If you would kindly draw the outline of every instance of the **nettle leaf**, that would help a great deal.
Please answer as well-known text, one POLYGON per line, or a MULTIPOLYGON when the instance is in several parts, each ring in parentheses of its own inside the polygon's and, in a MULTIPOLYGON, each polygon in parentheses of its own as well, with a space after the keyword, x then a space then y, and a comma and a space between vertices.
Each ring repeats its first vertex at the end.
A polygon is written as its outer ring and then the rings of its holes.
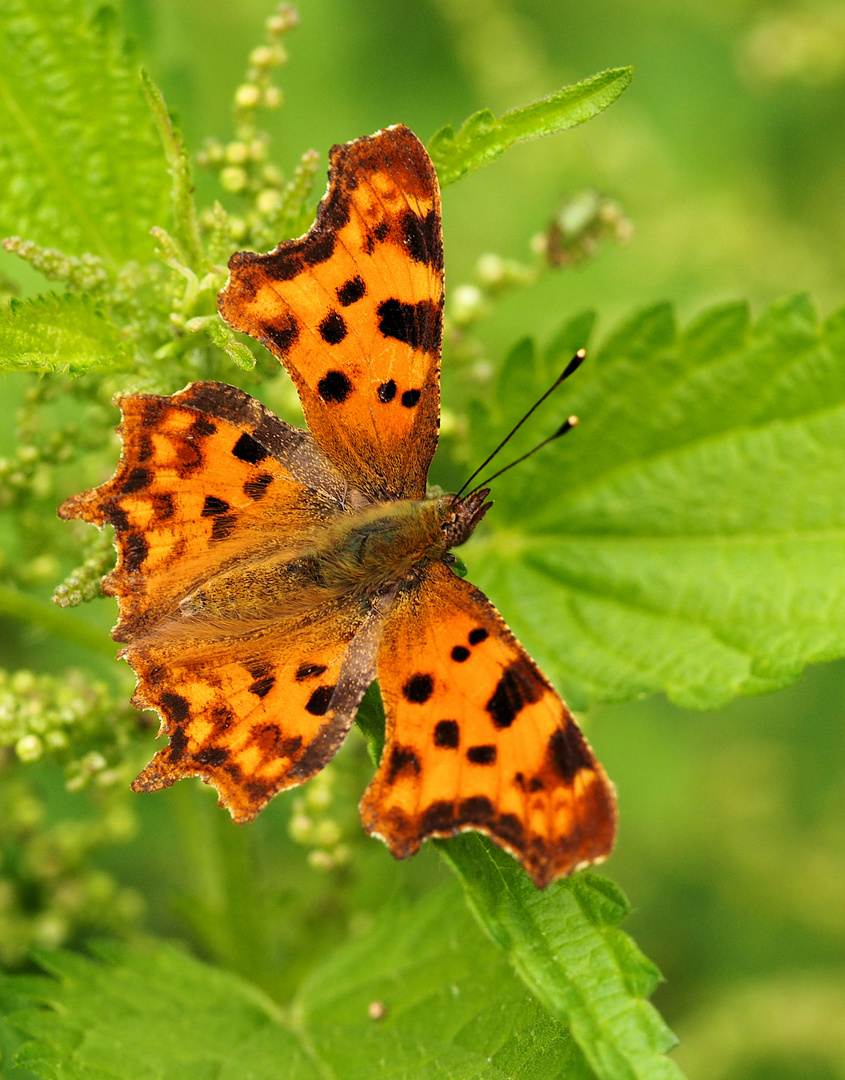
POLYGON ((0 233, 17 233, 44 246, 59 248, 69 254, 93 252, 112 266, 132 258, 151 257, 150 225, 168 220, 169 184, 163 152, 140 86, 139 69, 110 9, 102 9, 89 20, 90 6, 78 0, 7 0, 0 9, 0 233))
POLYGON ((99 367, 112 365, 117 358, 131 358, 134 348, 131 342, 104 316, 86 295, 70 294, 47 294, 24 301, 14 299, 0 308, 0 371, 23 370, 42 372, 61 372, 79 376, 99 367))
POLYGON ((627 67, 601 72, 576 84, 564 87, 528 105, 508 111, 498 118, 489 110, 482 110, 470 116, 456 133, 451 125, 441 128, 432 136, 427 148, 436 169, 441 187, 450 184, 466 173, 490 163, 515 143, 555 133, 575 126, 598 114, 615 101, 631 82, 634 69, 627 67))
POLYGON ((592 1075, 569 1034, 524 988, 509 969, 505 956, 481 936, 453 885, 430 894, 411 910, 393 904, 373 930, 343 947, 305 981, 290 1008, 282 1010, 259 991, 236 976, 208 966, 162 943, 142 947, 100 946, 97 961, 66 953, 44 954, 39 961, 55 978, 21 977, 6 980, 16 995, 33 1003, 8 1017, 12 1026, 29 1037, 18 1062, 45 1080, 86 1080, 94 1076, 112 1080, 202 1080, 321 1080, 330 1075, 352 1080, 409 1076, 416 1078, 552 1080, 560 1076, 586 1080, 592 1075))
MULTIPOLYGON (((582 419, 579 428, 495 484, 496 508, 465 556, 472 580, 488 591, 530 651, 577 705, 662 691, 683 707, 716 707, 735 695, 773 690, 795 679, 807 663, 840 657, 845 651, 845 502, 841 497, 845 460, 845 311, 820 323, 809 300, 801 296, 776 304, 753 325, 744 303, 715 306, 680 333, 668 306, 656 306, 637 315, 613 334, 544 411, 528 435, 523 430, 510 451, 514 457, 571 411, 582 419)), ((503 367, 496 407, 474 430, 480 458, 527 402, 545 388, 584 339, 584 318, 565 328, 545 355, 521 343, 503 367), (516 370, 523 370, 527 386, 519 391, 516 370)))
POLYGON ((682 1080, 681 1072, 665 1055, 678 1041, 646 999, 661 979, 659 971, 616 926, 629 911, 627 900, 615 884, 594 874, 581 873, 539 892, 514 860, 479 834, 468 833, 437 844, 445 859, 455 868, 463 883, 468 904, 491 939, 504 949, 523 981, 551 1013, 567 1025, 597 1077, 603 1080, 682 1080))

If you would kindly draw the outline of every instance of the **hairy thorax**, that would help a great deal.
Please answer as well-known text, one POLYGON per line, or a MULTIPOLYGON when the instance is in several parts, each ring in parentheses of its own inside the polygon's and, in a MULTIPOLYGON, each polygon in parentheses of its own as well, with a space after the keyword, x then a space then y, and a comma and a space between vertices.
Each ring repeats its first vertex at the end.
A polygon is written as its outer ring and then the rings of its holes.
POLYGON ((454 516, 452 495, 433 499, 400 501, 376 505, 351 513, 339 514, 328 526, 323 536, 314 544, 295 553, 289 551, 270 553, 260 560, 232 566, 204 583, 180 603, 182 616, 195 617, 198 622, 234 619, 261 622, 298 614, 342 596, 359 595, 364 599, 376 596, 391 584, 409 580, 414 568, 442 559, 457 540, 446 531, 454 516))

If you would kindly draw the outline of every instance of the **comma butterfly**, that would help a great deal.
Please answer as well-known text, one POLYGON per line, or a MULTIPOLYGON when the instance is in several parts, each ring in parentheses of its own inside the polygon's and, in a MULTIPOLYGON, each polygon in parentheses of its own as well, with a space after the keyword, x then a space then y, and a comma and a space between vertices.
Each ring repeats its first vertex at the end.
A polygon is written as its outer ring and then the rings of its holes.
POLYGON ((438 441, 440 353, 444 283, 439 191, 434 169, 424 147, 406 127, 396 126, 332 149, 329 187, 310 232, 265 254, 235 253, 218 308, 229 325, 258 339, 286 366, 299 392, 310 433, 288 425, 239 388, 200 381, 169 397, 135 394, 121 398, 123 453, 114 478, 63 503, 58 515, 115 527, 118 562, 102 589, 119 600, 119 620, 113 632, 138 678, 133 704, 158 710, 168 741, 132 785, 135 791, 155 791, 193 774, 213 785, 237 822, 252 820, 276 793, 305 781, 329 761, 349 730, 365 691, 377 677, 386 709, 387 733, 381 764, 359 807, 364 827, 400 858, 414 854, 424 839, 475 828, 516 856, 539 887, 609 854, 616 829, 614 792, 569 711, 482 592, 452 571, 450 549, 467 540, 489 507, 486 488, 466 496, 426 497, 426 476, 438 441))

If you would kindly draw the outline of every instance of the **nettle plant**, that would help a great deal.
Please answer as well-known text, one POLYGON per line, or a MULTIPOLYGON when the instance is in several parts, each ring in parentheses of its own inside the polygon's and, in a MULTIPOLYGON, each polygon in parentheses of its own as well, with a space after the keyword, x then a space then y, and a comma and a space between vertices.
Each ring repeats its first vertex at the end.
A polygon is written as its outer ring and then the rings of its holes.
MULTIPOLYGON (((114 557, 109 537, 56 521, 54 508, 71 492, 106 479, 116 460, 114 393, 175 392, 195 378, 235 382, 296 423, 297 399, 279 364, 224 326, 214 306, 233 250, 267 250, 311 224, 320 156, 308 150, 288 177, 272 162, 260 112, 282 102, 274 81, 296 13, 284 5, 273 14, 235 97, 235 137, 207 145, 197 160, 218 174, 223 202, 195 209, 189 157, 155 84, 139 67, 110 11, 88 18, 83 3, 16 0, 0 13, 4 80, 0 122, 3 245, 53 285, 23 301, 4 279, 0 352, 15 429, 0 467, 3 509, 0 603, 6 634, 0 689, 0 959, 9 971, 0 996, 8 1021, 1 1043, 36 1077, 279 1077, 387 1075, 648 1078, 681 1075, 667 1057, 675 1039, 647 1001, 660 974, 618 927, 628 904, 614 883, 587 871, 538 892, 516 862, 474 833, 433 843, 455 875, 431 888, 391 883, 405 871, 361 834, 353 805, 373 768, 359 742, 300 793, 275 803, 255 826, 236 831, 197 784, 180 784, 168 841, 187 866, 174 912, 204 960, 140 934, 145 898, 100 866, 102 850, 128 844, 138 828, 137 802, 127 785, 147 757, 156 719, 130 708, 131 680, 106 632, 114 610, 61 611, 95 598, 114 557), (13 974, 33 958, 45 974, 13 974)), ((845 653, 845 594, 841 588, 843 502, 835 497, 845 473, 845 311, 820 322, 806 297, 775 304, 754 323, 742 302, 714 306, 681 331, 665 303, 643 310, 601 342, 569 390, 566 408, 590 419, 567 445, 567 487, 542 454, 525 463, 497 493, 496 513, 470 550, 474 580, 495 598, 524 643, 576 708, 661 691, 678 704, 706 709, 790 683, 806 664, 845 653)), ((451 491, 591 336, 593 314, 573 317, 544 345, 526 336, 501 359, 487 354, 476 331, 498 296, 592 253, 600 239, 624 239, 628 224, 615 204, 584 195, 561 214, 527 266, 484 256, 475 282, 449 291, 444 349, 444 424, 435 478, 451 491)), ((510 144, 580 124, 611 104, 631 81, 629 69, 607 71, 498 118, 484 110, 427 144, 443 187, 499 156, 510 144)), ((358 718, 374 758, 384 731, 377 693, 369 693, 358 718)), ((515 439, 514 458, 536 436, 515 439)))

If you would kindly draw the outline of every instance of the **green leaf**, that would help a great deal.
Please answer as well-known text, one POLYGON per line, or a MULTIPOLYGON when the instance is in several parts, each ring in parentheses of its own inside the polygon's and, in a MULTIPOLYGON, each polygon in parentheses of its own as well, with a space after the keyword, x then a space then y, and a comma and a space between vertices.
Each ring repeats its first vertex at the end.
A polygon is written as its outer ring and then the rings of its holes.
POLYGON ((210 339, 230 357, 237 366, 244 370, 252 370, 256 363, 255 356, 247 346, 237 341, 234 334, 229 328, 218 316, 214 316, 207 324, 206 328, 210 339))
POLYGON ((611 105, 629 85, 633 76, 633 68, 626 67, 601 72, 576 84, 564 87, 528 105, 508 111, 497 119, 490 110, 483 110, 470 116, 456 134, 451 124, 439 129, 429 141, 428 150, 437 171, 441 187, 451 183, 466 173, 490 163, 515 143, 555 133, 575 126, 586 121, 611 105))
POLYGON ((141 92, 137 64, 108 8, 89 20, 82 0, 8 0, 0 8, 0 233, 17 233, 46 247, 56 247, 69 254, 93 252, 112 267, 131 258, 148 258, 152 251, 150 225, 166 223, 168 194, 166 166, 150 112, 141 92))
POLYGON ((24 301, 14 299, 0 309, 0 371, 27 370, 42 372, 62 372, 76 376, 133 356, 133 345, 99 310, 89 298, 81 294, 58 294, 50 293, 24 301))
POLYGON ((161 92, 149 73, 142 69, 141 74, 142 87, 153 116, 166 157, 172 182, 171 195, 173 210, 174 232, 183 262, 197 270, 203 261, 204 255, 196 211, 190 158, 184 146, 182 135, 175 127, 161 92))
MULTIPOLYGON (((600 1080, 680 1080, 681 1072, 663 1056, 677 1041, 646 999, 662 979, 658 970, 616 925, 630 912, 626 897, 614 883, 595 874, 582 873, 540 892, 515 860, 481 835, 470 833, 432 842, 461 879, 468 905, 480 927, 506 954, 517 974, 541 1003, 568 1028, 600 1080)), ((374 762, 378 762, 384 746, 384 710, 375 684, 367 693, 357 718, 374 762)))
MULTIPOLYGON (((808 299, 799 296, 775 305, 753 326, 743 303, 723 304, 704 312, 686 331, 678 332, 670 307, 661 304, 642 312, 618 329, 565 387, 558 402, 514 441, 513 456, 570 412, 580 415, 581 426, 503 478, 496 486, 496 507, 466 553, 470 578, 489 593, 529 650, 577 706, 591 699, 623 699, 661 690, 682 706, 715 707, 738 695, 775 689, 795 679, 807 663, 832 659, 845 653, 845 504, 841 497, 845 460, 845 311, 820 324, 808 299)), ((515 418, 513 370, 506 369, 494 408, 475 432, 480 455, 515 418)), ((533 351, 522 369, 537 395, 559 369, 559 358, 540 365, 533 351)))
POLYGON ((539 892, 515 861, 478 834, 470 833, 436 844, 461 877, 468 902, 483 930, 506 951, 519 976, 551 1013, 567 1025, 596 1075, 603 1080, 681 1080, 680 1070, 663 1055, 678 1042, 645 998, 661 979, 658 971, 616 925, 628 912, 628 902, 614 884, 593 874, 582 873, 539 892))
POLYGON ((328 1075, 354 1080, 398 1077, 505 1080, 516 1075, 525 1080, 588 1080, 590 1073, 570 1035, 525 989, 513 975, 503 954, 480 935, 453 885, 435 891, 411 909, 397 903, 388 905, 373 930, 342 947, 307 978, 289 1008, 283 1010, 239 977, 208 966, 162 943, 141 947, 100 947, 97 962, 68 953, 43 954, 40 963, 55 976, 7 979, 7 988, 32 1004, 8 1017, 11 1025, 28 1036, 18 1061, 44 1080, 184 1080, 279 1080, 324 1080, 328 1075), (371 1008, 384 1016, 373 1020, 371 1008))

